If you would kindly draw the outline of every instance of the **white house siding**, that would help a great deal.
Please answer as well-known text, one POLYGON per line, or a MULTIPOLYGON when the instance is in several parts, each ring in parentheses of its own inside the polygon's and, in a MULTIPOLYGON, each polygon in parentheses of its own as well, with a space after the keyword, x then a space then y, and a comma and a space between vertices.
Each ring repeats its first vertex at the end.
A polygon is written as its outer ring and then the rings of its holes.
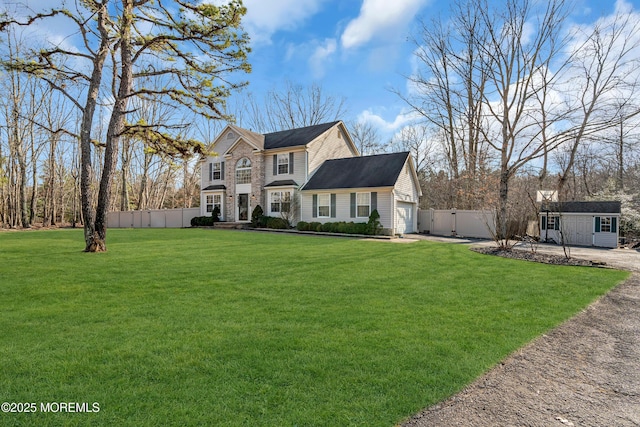
MULTIPOLYGON (((224 173, 219 180, 209 180, 209 163, 221 162, 225 160, 224 157, 216 156, 208 156, 205 161, 201 165, 201 188, 203 189, 211 185, 225 185, 224 173)), ((228 165, 225 164, 225 172, 228 165)))
POLYGON ((268 184, 274 181, 289 180, 293 180, 300 186, 304 184, 306 180, 306 155, 305 151, 281 150, 276 151, 269 151, 264 156, 265 184, 268 184), (289 154, 287 153, 294 152, 293 174, 283 174, 273 175, 273 156, 279 154, 289 154))
POLYGON ((399 176, 395 186, 395 192, 397 200, 406 202, 417 203, 419 199, 419 183, 415 182, 413 174, 407 160, 399 176))
POLYGON ((612 248, 616 248, 618 244, 618 232, 614 233, 608 232, 610 233, 594 233, 594 246, 612 248))
MULTIPOLYGON (((201 189, 211 185, 220 185, 225 183, 224 175, 221 180, 209 181, 209 163, 220 161, 224 161, 224 157, 222 155, 229 149, 239 136, 238 132, 228 128, 221 134, 214 144, 213 149, 214 155, 207 157, 201 164, 201 189), (233 132, 233 136, 228 139, 229 132, 233 132)), ((225 167, 229 165, 225 165, 225 167)))
POLYGON ((350 215, 350 194, 360 192, 377 192, 377 209, 380 216, 380 222, 383 228, 393 232, 394 224, 394 218, 392 214, 394 207, 392 190, 389 188, 368 188, 366 189, 357 189, 305 191, 301 195, 300 199, 301 215, 301 221, 310 222, 320 222, 320 223, 345 221, 346 222, 367 222, 368 218, 361 217, 353 218, 350 215), (313 194, 336 194, 336 218, 313 218, 313 194))
POLYGON ((308 145, 308 172, 310 177, 320 167, 325 160, 351 157, 355 157, 357 153, 352 150, 344 131, 340 125, 336 125, 321 135, 308 145), (340 131, 340 137, 338 136, 340 131))

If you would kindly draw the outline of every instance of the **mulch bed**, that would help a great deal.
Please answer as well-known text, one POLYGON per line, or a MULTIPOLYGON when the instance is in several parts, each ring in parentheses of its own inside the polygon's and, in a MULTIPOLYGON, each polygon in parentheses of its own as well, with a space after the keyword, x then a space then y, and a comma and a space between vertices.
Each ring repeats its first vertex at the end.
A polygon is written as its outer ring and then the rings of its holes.
POLYGON ((576 266, 606 267, 606 263, 598 261, 593 261, 574 258, 569 258, 559 255, 544 254, 527 250, 513 249, 507 250, 495 247, 472 247, 471 250, 480 253, 508 258, 523 260, 548 264, 576 266))

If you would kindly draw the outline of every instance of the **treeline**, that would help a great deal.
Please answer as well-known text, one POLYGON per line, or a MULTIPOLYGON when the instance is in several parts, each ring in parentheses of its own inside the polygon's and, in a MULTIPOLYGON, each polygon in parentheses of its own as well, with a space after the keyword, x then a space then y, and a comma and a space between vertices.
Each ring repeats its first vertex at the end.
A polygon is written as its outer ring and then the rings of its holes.
MULTIPOLYGON (((77 129, 78 116, 70 114, 66 99, 37 80, 24 74, 8 72, 0 75, 0 89, 5 95, 0 100, 0 222, 3 227, 29 227, 33 225, 80 225, 83 221, 80 205, 80 156, 78 138, 73 134, 77 129)), ((110 210, 154 209, 199 206, 199 168, 195 157, 172 157, 149 149, 141 139, 125 138, 122 144, 117 174, 114 178, 114 190, 110 202, 110 210)), ((100 176, 104 148, 100 141, 95 140, 92 165, 94 178, 100 176)), ((195 129, 189 130, 195 133, 214 133, 219 130, 213 128, 195 129)), ((158 119, 169 120, 169 115, 148 109, 149 114, 158 114, 158 119)), ((95 178, 91 188, 95 196, 98 190, 98 182, 95 178)))

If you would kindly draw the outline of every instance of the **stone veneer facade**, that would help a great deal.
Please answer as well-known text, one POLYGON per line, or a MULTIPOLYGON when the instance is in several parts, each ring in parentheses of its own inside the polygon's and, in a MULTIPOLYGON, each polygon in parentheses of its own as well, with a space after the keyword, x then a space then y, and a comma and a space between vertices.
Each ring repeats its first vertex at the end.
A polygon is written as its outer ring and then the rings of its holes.
POLYGON ((265 184, 264 179, 264 159, 262 153, 254 153, 254 148, 242 140, 225 158, 225 180, 227 187, 225 204, 227 221, 232 222, 237 221, 236 214, 237 196, 236 191, 235 176, 236 166, 239 160, 245 157, 249 159, 252 165, 251 174, 251 194, 249 194, 249 219, 254 209, 259 204, 266 212, 264 201, 263 189, 265 184))

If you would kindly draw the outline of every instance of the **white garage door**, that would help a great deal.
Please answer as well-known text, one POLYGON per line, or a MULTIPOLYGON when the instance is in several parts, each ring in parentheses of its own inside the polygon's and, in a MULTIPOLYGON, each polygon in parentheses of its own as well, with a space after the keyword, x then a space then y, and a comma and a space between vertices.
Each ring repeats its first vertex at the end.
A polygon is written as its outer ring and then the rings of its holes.
POLYGON ((396 234, 412 233, 415 231, 413 227, 413 223, 414 205, 410 203, 402 202, 397 202, 396 213, 396 234))

